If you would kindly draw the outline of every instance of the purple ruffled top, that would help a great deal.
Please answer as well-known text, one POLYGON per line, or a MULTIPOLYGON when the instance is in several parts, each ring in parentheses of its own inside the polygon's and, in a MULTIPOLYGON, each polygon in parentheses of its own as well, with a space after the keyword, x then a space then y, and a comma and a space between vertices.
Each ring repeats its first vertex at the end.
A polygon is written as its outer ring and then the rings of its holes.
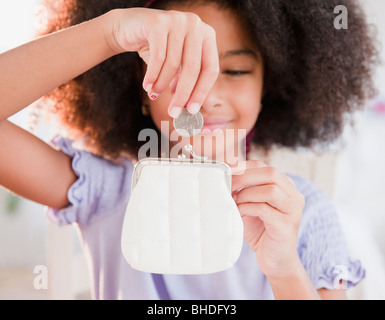
MULTIPOLYGON (((124 160, 117 164, 96 156, 86 151, 75 148, 71 140, 56 136, 50 143, 72 158, 72 167, 78 178, 68 191, 69 206, 60 210, 46 208, 49 218, 61 225, 70 223, 77 229, 89 269, 92 295, 96 299, 182 299, 274 299, 269 283, 258 267, 254 253, 245 242, 240 256, 234 267, 221 272, 205 275, 163 275, 146 273, 132 269, 122 256, 121 247, 121 233, 124 215, 130 196, 131 179, 133 171, 133 163, 129 160, 124 160)), ((324 288, 333 289, 341 285, 348 288, 356 284, 364 278, 365 272, 359 261, 353 261, 350 257, 336 212, 326 193, 309 181, 300 177, 293 177, 298 190, 305 196, 306 202, 299 231, 298 250, 301 261, 316 289, 324 288)))

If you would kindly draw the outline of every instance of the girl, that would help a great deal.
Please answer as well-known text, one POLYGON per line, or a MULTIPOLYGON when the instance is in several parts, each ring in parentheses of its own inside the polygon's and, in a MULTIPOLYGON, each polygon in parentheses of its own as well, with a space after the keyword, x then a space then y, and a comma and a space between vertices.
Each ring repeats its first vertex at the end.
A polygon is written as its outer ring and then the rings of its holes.
MULTIPOLYGON (((93 298, 100 299, 338 299, 345 297, 344 288, 357 284, 365 275, 360 263, 349 258, 337 217, 329 200, 320 189, 300 177, 290 177, 261 162, 247 159, 244 173, 233 177, 234 198, 244 222, 245 245, 235 267, 219 273, 195 276, 148 274, 131 269, 122 256, 120 246, 122 220, 129 198, 132 169, 141 145, 137 135, 141 129, 152 128, 161 133, 161 122, 177 118, 185 106, 192 114, 201 111, 208 129, 246 129, 247 140, 267 150, 274 144, 292 147, 310 147, 332 141, 342 130, 345 115, 355 110, 374 92, 371 80, 375 52, 362 11, 354 1, 249 1, 222 0, 182 1, 169 0, 145 1, 106 0, 90 5, 88 1, 46 2, 51 9, 48 34, 0 55, 1 78, 0 95, 0 184, 18 194, 47 206, 49 217, 61 224, 74 224, 80 233, 91 276, 93 298), (52 111, 59 115, 68 132, 68 137, 57 136, 49 145, 9 122, 7 118, 44 95, 49 98, 52 111), (333 27, 334 9, 341 2, 349 9, 349 30, 337 30, 333 27), (81 148, 73 145, 73 139, 81 144, 81 148)), ((237 140, 224 148, 235 148, 243 141, 237 140)))

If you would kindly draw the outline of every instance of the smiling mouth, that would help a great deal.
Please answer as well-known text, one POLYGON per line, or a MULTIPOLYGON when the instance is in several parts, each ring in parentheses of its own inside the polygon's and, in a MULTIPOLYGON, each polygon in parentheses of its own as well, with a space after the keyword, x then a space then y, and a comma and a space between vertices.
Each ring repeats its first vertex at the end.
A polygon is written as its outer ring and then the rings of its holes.
POLYGON ((211 132, 217 129, 225 129, 232 120, 233 119, 221 117, 206 117, 208 118, 204 118, 204 124, 202 130, 202 131, 206 132, 210 131, 211 132))

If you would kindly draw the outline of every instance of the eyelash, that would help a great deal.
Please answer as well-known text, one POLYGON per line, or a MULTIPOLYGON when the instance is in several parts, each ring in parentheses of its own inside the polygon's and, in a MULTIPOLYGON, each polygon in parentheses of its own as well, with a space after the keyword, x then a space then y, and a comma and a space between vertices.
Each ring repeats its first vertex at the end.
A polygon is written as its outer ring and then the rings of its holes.
POLYGON ((234 70, 224 70, 223 73, 231 76, 241 76, 246 74, 250 74, 251 73, 250 71, 234 70))

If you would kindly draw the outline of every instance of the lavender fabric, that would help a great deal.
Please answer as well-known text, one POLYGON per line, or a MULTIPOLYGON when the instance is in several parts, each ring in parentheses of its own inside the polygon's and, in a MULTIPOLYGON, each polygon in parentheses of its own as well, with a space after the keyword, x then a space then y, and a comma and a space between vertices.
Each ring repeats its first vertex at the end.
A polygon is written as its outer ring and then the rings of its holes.
MULTIPOLYGON (((114 163, 74 147, 71 140, 57 136, 51 141, 51 145, 61 150, 72 158, 72 166, 78 178, 68 191, 69 206, 60 210, 45 208, 48 217, 60 225, 71 224, 77 229, 89 269, 92 295, 94 299, 179 299, 183 300, 196 299, 274 299, 269 283, 258 267, 254 253, 244 241, 240 257, 233 267, 225 271, 204 275, 164 275, 145 273, 132 269, 122 256, 121 249, 121 232, 125 210, 129 200, 133 163, 129 160, 123 160, 119 163, 114 163)), ((321 288, 334 289, 341 283, 348 288, 356 284, 364 278, 365 272, 359 261, 354 261, 350 259, 337 215, 329 198, 324 192, 309 181, 299 177, 292 177, 298 189, 305 196, 306 202, 299 231, 298 252, 302 262, 311 280, 317 289, 321 288)))

